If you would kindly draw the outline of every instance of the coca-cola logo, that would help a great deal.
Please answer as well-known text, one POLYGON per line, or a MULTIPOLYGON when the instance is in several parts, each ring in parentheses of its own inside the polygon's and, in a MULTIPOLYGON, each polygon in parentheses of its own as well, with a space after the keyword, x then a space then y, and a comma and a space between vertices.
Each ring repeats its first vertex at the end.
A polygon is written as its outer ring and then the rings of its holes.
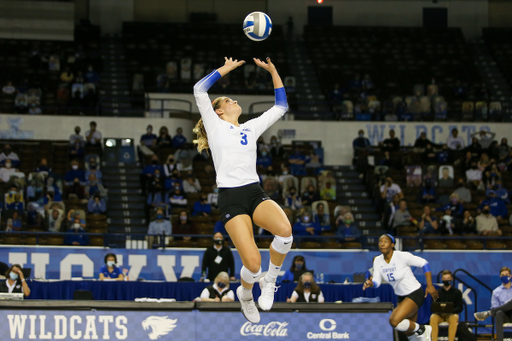
POLYGON ((267 324, 254 324, 247 322, 242 325, 240 329, 240 334, 243 336, 248 336, 252 335, 270 337, 284 337, 288 336, 288 330, 286 327, 290 323, 286 322, 273 321, 267 324))

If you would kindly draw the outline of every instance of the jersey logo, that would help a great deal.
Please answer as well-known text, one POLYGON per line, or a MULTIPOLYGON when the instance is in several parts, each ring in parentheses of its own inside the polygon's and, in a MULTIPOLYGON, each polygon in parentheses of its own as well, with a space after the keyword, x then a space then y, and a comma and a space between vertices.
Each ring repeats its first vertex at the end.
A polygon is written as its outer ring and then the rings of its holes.
POLYGON ((234 129, 233 125, 232 127, 231 125, 230 129, 234 129))
POLYGON ((244 129, 241 130, 243 131, 250 132, 252 131, 248 128, 244 128, 244 129))
POLYGON ((226 214, 225 218, 230 218, 231 217, 230 214, 226 214))

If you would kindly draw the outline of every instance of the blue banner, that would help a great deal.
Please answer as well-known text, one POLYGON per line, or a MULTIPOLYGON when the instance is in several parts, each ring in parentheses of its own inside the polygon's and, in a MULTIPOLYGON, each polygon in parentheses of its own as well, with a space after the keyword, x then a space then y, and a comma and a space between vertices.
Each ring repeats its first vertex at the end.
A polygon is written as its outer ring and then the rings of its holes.
POLYGON ((250 324, 240 312, 202 312, 198 311, 184 312, 81 311, 12 310, 10 311, 0 311, 0 323, 3 327, 3 338, 9 340, 132 340, 136 341, 149 340, 207 340, 211 341, 242 340, 253 341, 273 339, 292 340, 329 339, 386 341, 393 339, 393 332, 388 322, 389 313, 266 313, 262 313, 260 324, 250 324))

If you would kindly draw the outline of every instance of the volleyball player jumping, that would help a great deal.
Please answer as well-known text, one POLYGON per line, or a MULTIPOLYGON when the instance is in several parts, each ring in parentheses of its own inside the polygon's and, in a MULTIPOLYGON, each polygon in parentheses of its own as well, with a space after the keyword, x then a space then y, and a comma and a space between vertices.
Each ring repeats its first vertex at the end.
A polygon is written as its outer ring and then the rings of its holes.
POLYGON ((261 310, 271 310, 276 289, 275 282, 284 260, 292 245, 291 226, 284 212, 261 188, 256 170, 257 139, 274 123, 285 114, 288 108, 285 90, 281 78, 269 57, 266 62, 253 58, 256 65, 266 70, 271 74, 275 91, 275 105, 262 115, 243 124, 237 123, 242 110, 236 101, 226 97, 220 97, 211 102, 206 91, 219 79, 246 62, 225 58, 225 64, 202 79, 194 87, 194 94, 201 117, 194 129, 198 139, 198 152, 210 148, 217 176, 216 181, 219 189, 218 202, 222 221, 241 258, 243 265, 240 272, 242 285, 238 287, 236 292, 241 304, 243 314, 251 323, 259 323, 260 316, 253 299, 252 288, 261 273, 261 256, 254 240, 253 229, 253 222, 273 234, 274 238, 269 249, 270 253, 270 263, 268 273, 258 281, 262 292, 258 300, 261 310))
POLYGON ((420 340, 431 341, 430 337, 432 328, 428 325, 420 325, 416 323, 418 315, 418 310, 422 305, 427 295, 430 294, 435 301, 438 297, 438 293, 432 283, 431 273, 428 262, 423 258, 415 256, 408 252, 394 251, 394 238, 390 235, 382 235, 379 239, 379 249, 383 255, 377 256, 374 260, 373 266, 374 270, 373 277, 366 280, 363 287, 363 290, 370 287, 378 288, 383 280, 389 283, 398 297, 398 306, 392 313, 389 319, 391 326, 397 330, 403 332, 408 336, 409 340, 420 340), (423 289, 411 270, 410 266, 422 267, 427 281, 426 293, 424 294, 423 289))

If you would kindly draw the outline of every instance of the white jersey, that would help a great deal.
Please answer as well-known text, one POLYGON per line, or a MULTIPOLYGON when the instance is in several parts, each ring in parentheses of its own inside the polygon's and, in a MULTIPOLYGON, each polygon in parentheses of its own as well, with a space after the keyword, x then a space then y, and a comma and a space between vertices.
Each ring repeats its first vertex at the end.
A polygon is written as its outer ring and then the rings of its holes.
POLYGON ((243 124, 238 127, 220 118, 215 112, 207 92, 209 88, 221 75, 216 70, 197 83, 194 87, 194 94, 207 134, 209 147, 210 147, 217 176, 217 188, 232 188, 260 182, 256 171, 257 141, 261 134, 286 113, 287 109, 287 104, 281 105, 277 104, 260 116, 243 124))
POLYGON ((394 251, 392 257, 388 264, 384 259, 384 255, 380 255, 376 257, 373 264, 374 266, 373 282, 375 288, 379 287, 382 281, 388 282, 393 288, 396 295, 401 296, 405 296, 415 291, 421 287, 421 285, 414 275, 410 267, 413 266, 418 267, 422 267, 428 263, 425 259, 415 256, 408 252, 394 251))

